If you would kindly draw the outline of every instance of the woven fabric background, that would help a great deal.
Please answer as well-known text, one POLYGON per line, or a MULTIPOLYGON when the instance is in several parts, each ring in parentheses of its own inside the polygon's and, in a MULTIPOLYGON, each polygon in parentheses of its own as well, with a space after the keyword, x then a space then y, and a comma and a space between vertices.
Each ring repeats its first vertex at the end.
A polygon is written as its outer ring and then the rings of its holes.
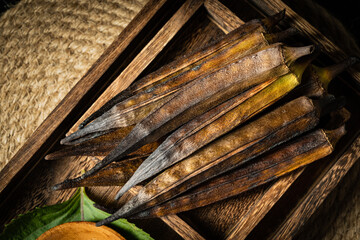
MULTIPOLYGON (((18 4, 4 13, 0 18, 0 97, 1 101, 0 114, 0 134, 1 138, 0 153, 0 170, 6 164, 26 140, 103 52, 148 0, 65 0, 61 1, 51 0, 21 0, 18 4)), ((302 233, 300 239, 360 239, 360 197, 359 162, 343 180, 341 185, 327 199, 311 220, 311 226, 306 228, 306 232, 302 233)))

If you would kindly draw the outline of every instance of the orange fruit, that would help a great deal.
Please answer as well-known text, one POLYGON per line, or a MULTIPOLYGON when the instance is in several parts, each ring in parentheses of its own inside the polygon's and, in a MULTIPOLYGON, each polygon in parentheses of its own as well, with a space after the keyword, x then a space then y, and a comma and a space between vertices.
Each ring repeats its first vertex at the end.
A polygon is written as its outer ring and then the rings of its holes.
POLYGON ((65 223, 52 228, 42 234, 37 240, 59 240, 63 239, 70 240, 111 240, 115 239, 118 240, 120 239, 125 240, 125 238, 111 228, 105 226, 97 227, 94 222, 68 222, 70 223, 65 223))

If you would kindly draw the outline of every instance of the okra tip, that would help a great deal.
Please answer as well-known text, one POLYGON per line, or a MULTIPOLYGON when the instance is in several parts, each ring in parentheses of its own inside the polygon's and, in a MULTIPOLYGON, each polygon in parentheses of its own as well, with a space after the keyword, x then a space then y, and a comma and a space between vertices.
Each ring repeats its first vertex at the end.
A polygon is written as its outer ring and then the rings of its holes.
POLYGON ((130 87, 126 89, 119 93, 114 97, 107 102, 101 107, 96 111, 94 112, 89 116, 81 123, 79 124, 78 129, 82 129, 91 122, 102 115, 104 113, 109 110, 116 104, 129 97, 133 94, 132 86, 134 86, 135 85, 131 85, 130 87))
POLYGON ((63 187, 64 183, 63 185, 64 182, 60 183, 59 183, 55 185, 50 187, 51 192, 52 191, 56 191, 64 189, 63 187))
POLYGON ((325 130, 325 133, 329 141, 333 147, 336 145, 336 144, 340 139, 342 137, 346 134, 345 124, 343 124, 343 125, 333 130, 325 130))
POLYGON ((88 125, 81 129, 80 129, 73 133, 60 140, 60 144, 65 145, 74 145, 82 143, 101 136, 111 132, 114 131, 111 129, 105 130, 101 130, 95 129, 93 126, 89 125, 88 125))
POLYGON ((58 159, 58 157, 56 153, 57 153, 56 151, 55 153, 51 153, 46 155, 44 158, 46 160, 53 160, 58 159))
POLYGON ((122 207, 110 216, 96 223, 96 226, 100 226, 111 223, 111 222, 115 221, 120 218, 123 217, 127 217, 131 215, 131 210, 129 211, 128 212, 126 208, 124 211, 124 207, 122 207))
POLYGON ((355 56, 352 56, 350 57, 346 60, 344 60, 348 62, 348 64, 346 65, 350 66, 355 65, 360 63, 360 58, 355 56))
POLYGON ((80 186, 77 181, 75 181, 72 179, 67 179, 62 182, 55 185, 51 186, 51 191, 54 191, 66 189, 78 187, 80 186))
POLYGON ((119 200, 129 189, 126 185, 130 183, 127 182, 118 192, 115 197, 115 200, 119 200))
POLYGON ((99 227, 110 223, 118 219, 118 217, 114 214, 96 223, 96 226, 99 227))
POLYGON ((71 155, 71 152, 73 150, 66 147, 64 148, 63 148, 57 151, 52 152, 48 154, 44 157, 44 159, 49 161, 50 160, 57 160, 68 157, 73 156, 75 155, 71 155))
POLYGON ((290 27, 291 28, 287 28, 286 30, 274 33, 269 33, 265 34, 266 41, 267 40, 269 43, 273 43, 280 42, 286 39, 299 33, 299 32, 296 28, 290 27))
POLYGON ((82 176, 72 179, 67 179, 60 183, 54 185, 50 187, 50 190, 53 191, 61 190, 66 189, 78 187, 80 187, 80 181, 84 179, 84 173, 82 176))
POLYGON ((340 62, 330 66, 324 68, 323 71, 323 75, 326 75, 319 78, 322 83, 324 88, 327 90, 328 88, 328 86, 332 79, 336 78, 335 77, 346 69, 358 63, 359 63, 359 58, 355 57, 350 57, 340 62))
POLYGON ((283 46, 283 54, 285 58, 287 63, 290 64, 294 62, 296 60, 304 56, 312 54, 316 49, 314 45, 310 45, 306 46, 300 47, 295 47, 283 46))
POLYGON ((60 140, 60 144, 63 145, 71 145, 75 144, 74 142, 82 137, 87 136, 85 135, 89 134, 88 130, 85 128, 81 129, 80 129, 71 134, 60 140))
MULTIPOLYGON (((114 198, 115 200, 119 200, 125 193, 137 184, 148 178, 149 178, 149 174, 140 167, 143 165, 140 165, 140 166, 135 172, 132 176, 123 186, 117 193, 114 198)), ((155 173, 157 172, 155 169, 155 173)))
POLYGON ((262 20, 263 25, 266 30, 270 30, 275 26, 282 20, 284 19, 285 15, 285 9, 283 9, 283 10, 277 13, 262 20))
POLYGON ((64 189, 63 187, 63 183, 58 183, 60 184, 57 184, 53 186, 50 187, 51 192, 52 191, 56 191, 64 189))
POLYGON ((312 100, 315 102, 314 103, 320 111, 320 116, 324 116, 328 114, 345 106, 346 101, 345 97, 341 96, 335 98, 333 95, 329 94, 328 94, 324 96, 324 97, 317 100, 312 100))
POLYGON ((106 207, 97 203, 94 203, 93 206, 98 209, 105 212, 112 214, 113 213, 117 211, 111 208, 107 207, 106 207))

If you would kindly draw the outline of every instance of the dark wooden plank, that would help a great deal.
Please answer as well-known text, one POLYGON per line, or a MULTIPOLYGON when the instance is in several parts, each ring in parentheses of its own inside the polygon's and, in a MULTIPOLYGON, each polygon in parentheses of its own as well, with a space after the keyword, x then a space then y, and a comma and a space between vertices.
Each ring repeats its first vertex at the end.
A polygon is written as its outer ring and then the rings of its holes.
MULTIPOLYGON (((23 179, 36 165, 43 157, 47 153, 39 151, 45 148, 50 148, 58 139, 52 139, 55 132, 59 137, 64 130, 62 125, 69 114, 75 109, 81 101, 84 95, 96 84, 98 80, 111 65, 120 54, 131 42, 147 23, 156 13, 167 0, 150 0, 147 5, 143 8, 130 24, 125 28, 119 36, 88 71, 84 76, 66 96, 54 110, 38 128, 0 173, 0 196, 3 191, 14 178, 35 155, 36 159, 27 168, 21 175, 18 180, 23 179)), ((14 190, 18 183, 14 183, 11 190, 14 190)))
POLYGON ((360 137, 357 137, 355 140, 347 150, 324 174, 320 176, 300 202, 288 216, 287 218, 274 233, 271 239, 292 239, 304 224, 321 204, 328 195, 339 183, 349 170, 360 157, 360 137))

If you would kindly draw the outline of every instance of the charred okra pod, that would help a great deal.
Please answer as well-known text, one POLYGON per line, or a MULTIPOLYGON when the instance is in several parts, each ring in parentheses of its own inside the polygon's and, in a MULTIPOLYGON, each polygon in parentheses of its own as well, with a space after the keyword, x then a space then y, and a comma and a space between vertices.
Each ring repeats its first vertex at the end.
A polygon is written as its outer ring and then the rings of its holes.
POLYGON ((117 95, 97 111, 91 115, 84 121, 79 126, 80 129, 96 118, 100 116, 111 108, 116 104, 142 91, 145 91, 152 88, 156 85, 167 81, 172 78, 197 66, 200 65, 209 58, 209 56, 213 55, 219 50, 236 41, 243 36, 254 31, 266 33, 285 17, 285 9, 274 15, 264 19, 255 19, 247 22, 238 28, 226 35, 220 38, 215 42, 195 52, 183 56, 178 59, 177 60, 162 67, 156 71, 146 76, 134 83, 127 89, 117 95))
POLYGON ((327 156, 332 153, 337 141, 345 134, 345 130, 344 125, 338 129, 327 131, 328 130, 319 129, 297 138, 292 141, 279 146, 275 151, 260 157, 252 162, 229 173, 210 180, 201 185, 178 197, 167 202, 135 214, 132 218, 141 218, 160 217, 181 212, 208 205, 213 203, 239 194, 278 178, 296 169, 304 166, 327 156))
POLYGON ((291 29, 275 34, 265 34, 259 31, 254 31, 242 36, 237 40, 203 59, 200 64, 194 66, 190 65, 187 70, 173 77, 162 83, 156 85, 146 91, 142 91, 116 104, 110 109, 95 119, 86 126, 61 140, 61 144, 71 145, 80 143, 107 133, 112 130, 125 127, 136 124, 147 116, 152 112, 174 97, 177 92, 182 90, 187 85, 198 77, 200 77, 226 65, 246 55, 253 53, 266 46, 273 41, 277 41, 279 37, 293 33, 291 29))
POLYGON ((76 181, 92 174, 112 162, 120 159, 144 145, 155 141, 183 124, 207 111, 211 108, 247 90, 272 79, 276 79, 272 88, 281 89, 291 89, 300 83, 300 79, 290 70, 288 66, 301 56, 310 54, 313 50, 313 46, 299 47, 287 47, 280 44, 274 44, 264 48, 256 53, 248 55, 209 74, 203 77, 200 77, 193 81, 160 108, 156 110, 136 125, 133 129, 119 144, 116 148, 99 163, 80 177, 72 181, 76 181))
POLYGON ((220 136, 228 132, 240 124, 241 124, 256 114, 283 97, 300 83, 301 75, 312 59, 308 58, 300 63, 295 64, 289 68, 294 72, 278 79, 273 78, 268 81, 258 85, 212 109, 182 126, 167 138, 144 162, 120 191, 117 195, 118 198, 129 189, 136 184, 155 175, 170 166, 180 161, 194 152, 220 136))
POLYGON ((290 102, 239 128, 210 143, 185 159, 169 168, 157 176, 141 189, 139 193, 128 202, 114 214, 110 217, 100 222, 99 225, 105 224, 121 217, 126 217, 145 209, 152 207, 170 199, 203 182, 214 177, 237 167, 247 162, 274 147, 296 136, 313 128, 317 125, 323 107, 333 103, 334 98, 328 97, 318 101, 312 100, 306 97, 301 97, 290 102))

